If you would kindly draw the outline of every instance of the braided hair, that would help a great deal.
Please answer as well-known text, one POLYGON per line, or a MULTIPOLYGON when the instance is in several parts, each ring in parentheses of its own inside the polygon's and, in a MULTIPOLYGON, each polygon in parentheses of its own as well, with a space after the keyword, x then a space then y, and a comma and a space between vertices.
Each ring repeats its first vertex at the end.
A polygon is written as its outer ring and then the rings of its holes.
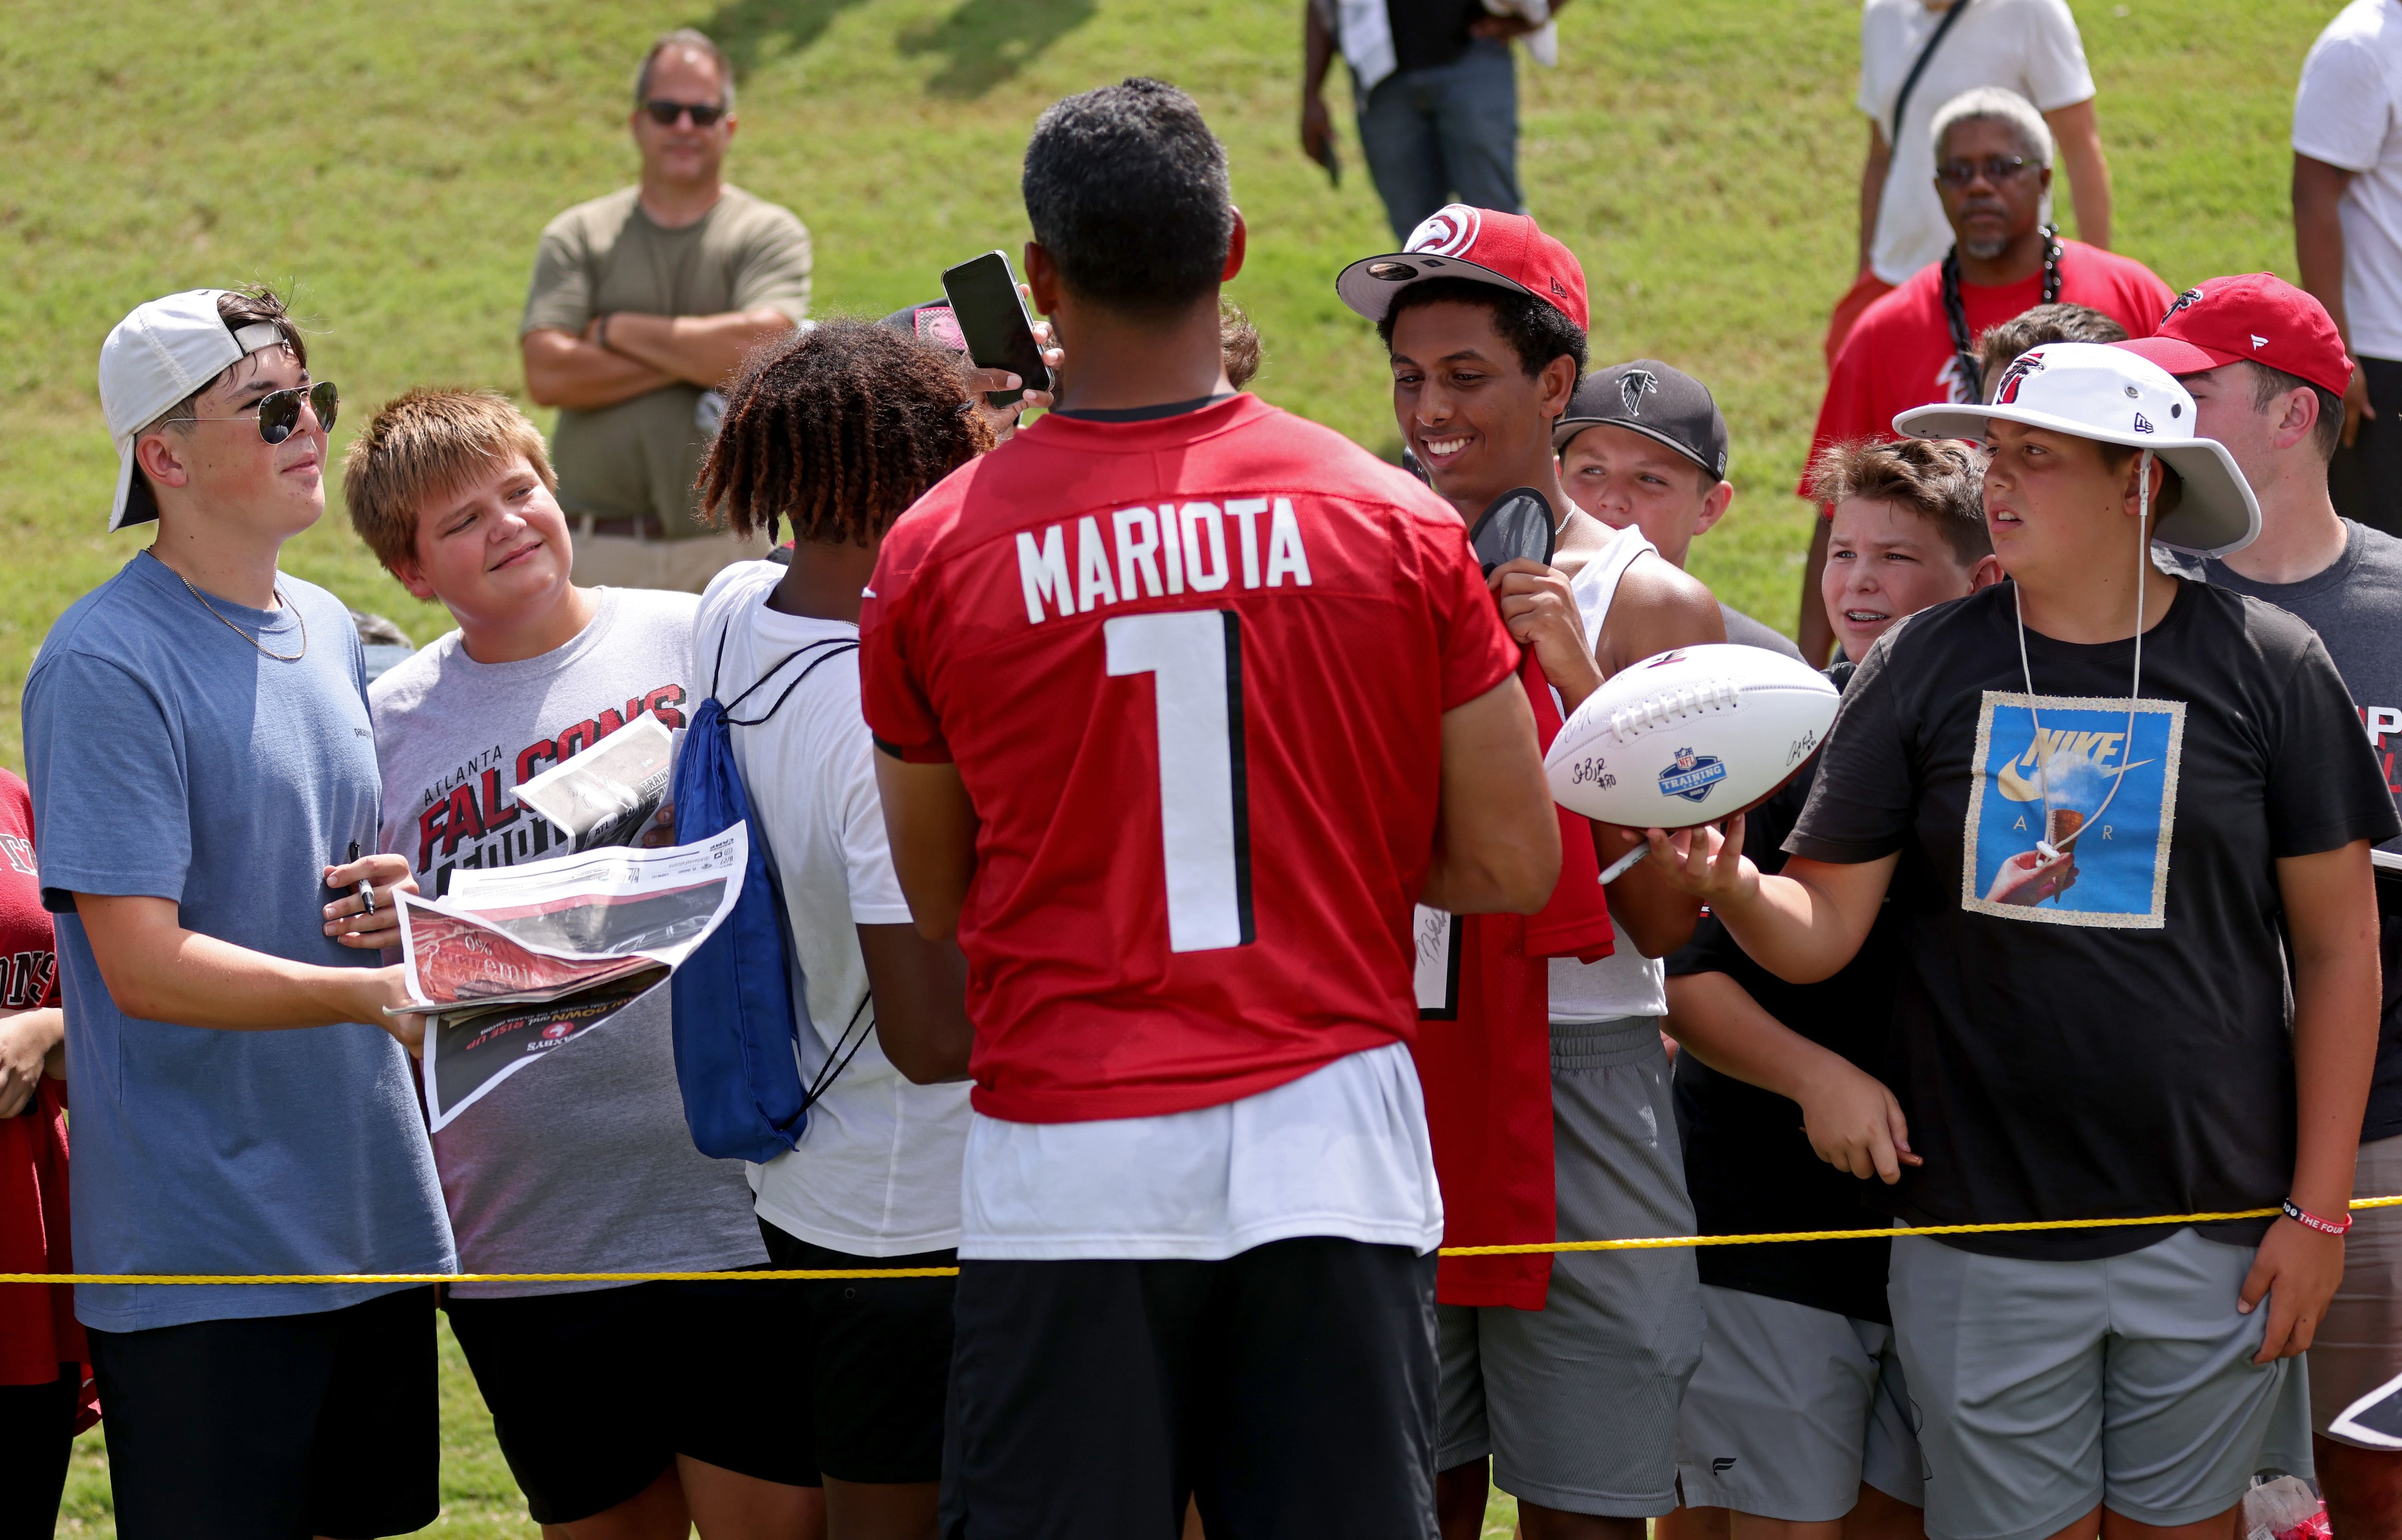
POLYGON ((862 321, 829 321, 753 356, 726 393, 725 414, 697 479, 704 517, 746 536, 788 517, 799 541, 865 545, 947 473, 992 447, 992 431, 973 410, 952 356, 890 328, 862 321))

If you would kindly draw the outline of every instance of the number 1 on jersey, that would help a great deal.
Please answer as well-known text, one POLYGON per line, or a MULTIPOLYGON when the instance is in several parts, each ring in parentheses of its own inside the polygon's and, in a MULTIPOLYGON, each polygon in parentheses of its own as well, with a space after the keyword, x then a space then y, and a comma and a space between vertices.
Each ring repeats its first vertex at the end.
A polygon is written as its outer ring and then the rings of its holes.
POLYGON ((1113 617, 1102 625, 1110 676, 1153 675, 1161 806, 1161 826, 1171 952, 1194 952, 1244 945, 1254 940, 1243 736, 1240 622, 1233 610, 1195 610, 1113 617))

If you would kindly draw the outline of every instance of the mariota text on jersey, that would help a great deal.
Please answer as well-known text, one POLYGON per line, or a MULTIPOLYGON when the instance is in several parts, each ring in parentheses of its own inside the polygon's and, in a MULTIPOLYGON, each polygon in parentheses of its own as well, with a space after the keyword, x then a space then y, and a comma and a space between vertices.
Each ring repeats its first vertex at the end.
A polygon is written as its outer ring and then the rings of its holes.
POLYGON ((1046 527, 1039 541, 1031 530, 1015 534, 1016 557, 1030 624, 1052 618, 1045 604, 1060 617, 1137 598, 1218 591, 1238 577, 1244 588, 1311 585, 1312 577, 1301 532, 1290 498, 1230 498, 1222 503, 1197 502, 1125 508, 1107 516, 1111 533, 1104 534, 1102 516, 1084 516, 1074 522, 1075 558, 1071 581, 1065 522, 1046 527), (1259 517, 1269 514, 1263 562, 1259 517), (1235 525, 1234 549, 1230 554, 1227 524, 1235 525))

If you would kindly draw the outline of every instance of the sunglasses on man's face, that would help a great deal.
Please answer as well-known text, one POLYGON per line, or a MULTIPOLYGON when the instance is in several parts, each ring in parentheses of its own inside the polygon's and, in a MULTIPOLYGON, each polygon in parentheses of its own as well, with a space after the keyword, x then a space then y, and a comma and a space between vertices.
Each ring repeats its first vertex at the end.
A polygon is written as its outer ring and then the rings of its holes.
POLYGON ((662 127, 674 127, 684 114, 689 114, 694 127, 701 129, 711 128, 725 117, 727 109, 723 104, 682 103, 667 100, 652 100, 644 103, 644 108, 654 122, 662 127))
POLYGON ((1945 162, 1936 169, 1937 178, 1948 186, 1957 188, 1968 186, 1981 176, 1996 186, 2033 168, 2033 163, 2022 157, 1995 157, 1981 159, 1953 159, 1945 162))
MULTIPOLYGON (((280 390, 261 398, 255 408, 260 437, 268 445, 278 445, 288 439, 297 427, 303 401, 311 407, 322 430, 329 433, 337 419, 339 395, 334 381, 320 381, 310 387, 280 390)), ((247 411, 228 417, 192 419, 198 421, 245 421, 253 415, 247 411)))

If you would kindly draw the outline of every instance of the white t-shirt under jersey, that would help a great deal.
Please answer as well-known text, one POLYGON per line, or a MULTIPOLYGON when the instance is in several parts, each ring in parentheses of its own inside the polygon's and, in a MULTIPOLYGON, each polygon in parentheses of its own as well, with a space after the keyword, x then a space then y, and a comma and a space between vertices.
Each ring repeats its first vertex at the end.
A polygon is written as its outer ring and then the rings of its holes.
MULTIPOLYGON (((1642 956, 1622 932, 1612 955, 1588 965, 1570 957, 1549 960, 1549 1019, 1555 1023, 1585 1023, 1631 1016, 1660 1016, 1666 1012, 1663 963, 1642 956)), ((1589 639, 1597 643, 1620 578, 1636 558, 1656 549, 1636 527, 1620 529, 1607 550, 1581 570, 1570 584, 1589 639)))
POLYGON ((757 724, 731 726, 730 737, 757 829, 776 864, 795 953, 808 983, 802 1068, 812 1082, 849 1034, 865 1042, 812 1105, 799 1147, 751 1170, 759 1216, 803 1241, 861 1257, 894 1257, 951 1248, 959 1237, 959 1175, 969 1117, 967 1084, 914 1086, 886 1060, 872 1030, 867 974, 854 927, 912 923, 891 863, 873 768, 871 736, 861 713, 857 653, 826 645, 857 640, 857 626, 783 614, 764 602, 787 569, 767 561, 744 561, 722 571, 703 595, 693 641, 695 688, 729 704, 779 662, 800 653, 731 713, 757 724))
MULTIPOLYGON (((2013 89, 2046 114, 2091 99, 2096 92, 2074 18, 2065 0, 1973 0, 1939 46, 1912 92, 1881 200, 1871 265, 1879 279, 1895 285, 1945 254, 1953 240, 1935 189, 1931 125, 1943 104, 1971 88, 1996 86, 2013 89)), ((1861 23, 1861 65, 1857 105, 1888 133, 1900 88, 1944 14, 1917 0, 1864 0, 1861 23)))
POLYGON ((2353 0, 2323 31, 2304 62, 2295 103, 2292 143, 2294 152, 2354 173, 2339 205, 2345 252, 2343 292, 2354 352, 2384 360, 2402 361, 2402 4, 2395 0, 2353 0))

